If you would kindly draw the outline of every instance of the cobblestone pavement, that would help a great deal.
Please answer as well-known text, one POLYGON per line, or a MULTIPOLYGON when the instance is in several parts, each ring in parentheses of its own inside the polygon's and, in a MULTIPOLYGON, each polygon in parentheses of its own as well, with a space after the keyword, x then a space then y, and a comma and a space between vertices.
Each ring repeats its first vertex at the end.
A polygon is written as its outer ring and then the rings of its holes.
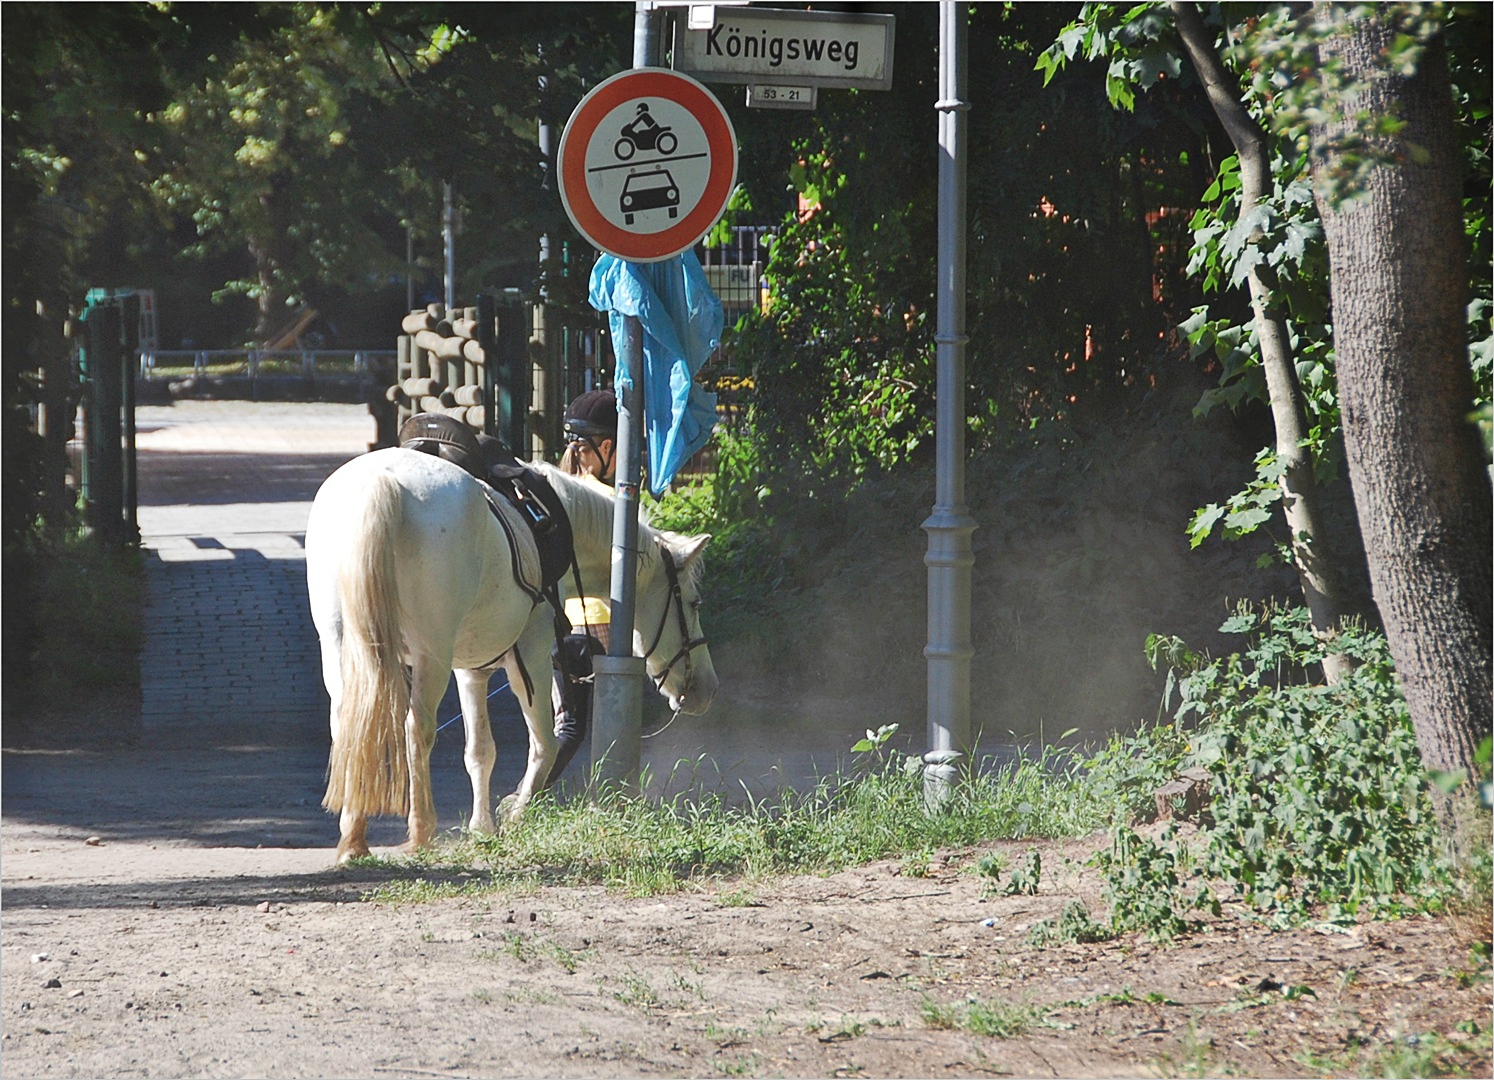
POLYGON ((142 721, 147 735, 162 727, 207 728, 273 726, 299 730, 327 724, 317 641, 306 602, 303 540, 311 501, 320 482, 341 464, 366 450, 375 430, 367 409, 360 405, 186 401, 136 410, 142 545, 148 554, 149 603, 142 663, 142 721))

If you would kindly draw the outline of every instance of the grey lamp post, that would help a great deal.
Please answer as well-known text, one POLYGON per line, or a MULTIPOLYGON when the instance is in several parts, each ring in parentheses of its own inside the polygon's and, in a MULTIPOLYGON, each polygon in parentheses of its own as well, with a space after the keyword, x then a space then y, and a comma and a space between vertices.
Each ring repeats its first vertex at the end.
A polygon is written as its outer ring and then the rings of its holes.
POLYGON ((928 643, 925 650, 928 666, 927 752, 924 757, 926 799, 935 806, 945 801, 958 777, 960 762, 971 749, 970 699, 972 534, 976 524, 965 504, 965 392, 966 178, 966 101, 967 17, 961 3, 940 0, 938 123, 939 127, 936 462, 936 501, 931 515, 922 525, 928 535, 928 643))

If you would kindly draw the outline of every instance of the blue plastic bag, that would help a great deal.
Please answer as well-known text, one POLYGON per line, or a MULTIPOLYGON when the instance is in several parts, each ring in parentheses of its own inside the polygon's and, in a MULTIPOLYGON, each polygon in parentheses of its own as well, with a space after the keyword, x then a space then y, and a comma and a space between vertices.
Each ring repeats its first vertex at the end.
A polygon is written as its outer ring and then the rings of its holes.
MULTIPOLYGON (((588 294, 594 308, 608 312, 614 342, 623 339, 625 315, 637 316, 643 327, 644 420, 648 450, 648 486, 656 497, 663 494, 681 467, 708 442, 716 420, 716 396, 695 384, 694 377, 719 343, 724 321, 723 307, 711 288, 693 251, 688 251, 673 259, 638 265, 604 254, 593 268, 588 294)), ((615 380, 618 393, 628 386, 627 373, 619 369, 615 380)))

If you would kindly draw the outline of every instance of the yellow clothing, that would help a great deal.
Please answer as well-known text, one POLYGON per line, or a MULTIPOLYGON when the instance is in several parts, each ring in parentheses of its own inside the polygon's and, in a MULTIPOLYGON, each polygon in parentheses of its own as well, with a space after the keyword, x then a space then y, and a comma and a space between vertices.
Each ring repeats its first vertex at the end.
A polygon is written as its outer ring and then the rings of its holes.
POLYGON ((565 602, 565 614, 573 626, 579 629, 586 624, 596 626, 610 623, 610 612, 608 600, 596 597, 570 597, 565 602))

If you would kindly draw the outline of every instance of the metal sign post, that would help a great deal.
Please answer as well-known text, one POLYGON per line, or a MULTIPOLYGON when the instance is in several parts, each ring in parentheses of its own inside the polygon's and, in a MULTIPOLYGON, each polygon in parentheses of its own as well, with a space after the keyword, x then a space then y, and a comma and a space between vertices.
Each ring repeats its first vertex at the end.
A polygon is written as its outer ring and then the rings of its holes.
POLYGON ((618 784, 626 790, 637 789, 641 767, 641 733, 643 693, 646 671, 644 658, 633 655, 638 544, 639 495, 642 487, 643 377, 643 328, 637 317, 626 316, 623 339, 615 342, 618 370, 628 375, 618 403, 618 424, 610 589, 610 638, 607 656, 593 659, 594 691, 593 727, 591 736, 593 767, 600 781, 618 784))
MULTIPOLYGON (((636 5, 634 68, 603 81, 581 100, 566 126, 557 156, 560 194, 571 223, 598 249, 631 263, 661 262, 688 250, 719 220, 736 182, 736 144, 729 118, 713 95, 693 79, 651 66, 659 50, 659 13, 651 2, 636 5)), ((632 791, 638 788, 641 759, 641 719, 646 660, 633 654, 643 431, 644 331, 638 317, 623 315, 621 331, 614 336, 620 386, 610 596, 612 631, 607 655, 594 660, 593 766, 599 779, 632 791)))

